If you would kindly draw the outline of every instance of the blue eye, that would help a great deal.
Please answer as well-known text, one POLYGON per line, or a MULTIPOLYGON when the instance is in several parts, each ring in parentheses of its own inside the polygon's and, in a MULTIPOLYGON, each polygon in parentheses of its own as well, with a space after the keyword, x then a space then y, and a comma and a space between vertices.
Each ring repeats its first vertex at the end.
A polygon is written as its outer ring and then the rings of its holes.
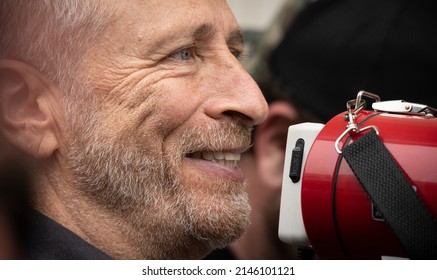
POLYGON ((188 60, 192 59, 193 53, 192 49, 188 48, 184 48, 186 49, 182 49, 172 54, 171 57, 177 59, 188 61, 188 60))

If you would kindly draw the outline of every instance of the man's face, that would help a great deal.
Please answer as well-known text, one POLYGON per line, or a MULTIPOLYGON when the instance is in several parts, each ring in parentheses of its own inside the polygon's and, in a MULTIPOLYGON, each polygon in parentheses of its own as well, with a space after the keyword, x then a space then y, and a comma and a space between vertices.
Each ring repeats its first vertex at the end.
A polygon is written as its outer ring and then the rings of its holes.
POLYGON ((244 177, 237 164, 240 154, 250 146, 250 128, 266 118, 267 106, 256 84, 244 70, 237 59, 243 48, 241 36, 237 23, 224 0, 182 0, 108 1, 108 5, 114 5, 116 17, 102 39, 86 54, 87 58, 77 79, 89 81, 90 91, 82 93, 84 100, 70 107, 70 113, 78 115, 68 125, 65 149, 68 153, 67 160, 77 184, 107 209, 127 219, 138 235, 155 230, 169 236, 189 236, 210 246, 225 245, 242 234, 248 222, 249 207, 244 186, 244 177))

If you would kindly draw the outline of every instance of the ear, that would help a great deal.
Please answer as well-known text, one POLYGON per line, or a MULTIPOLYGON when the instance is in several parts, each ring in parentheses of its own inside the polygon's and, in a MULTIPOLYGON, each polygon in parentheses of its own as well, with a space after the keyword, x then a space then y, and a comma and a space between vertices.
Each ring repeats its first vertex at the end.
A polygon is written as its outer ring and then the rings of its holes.
POLYGON ((47 80, 43 74, 28 64, 14 60, 2 59, 0 62, 0 128, 4 137, 22 152, 29 155, 34 158, 43 159, 50 157, 58 147, 57 129, 53 109, 56 98, 54 98, 57 88, 47 80))
POLYGON ((254 146, 258 173, 265 186, 276 191, 280 191, 282 183, 283 166, 285 157, 286 139, 289 126, 297 122, 298 120, 297 112, 292 105, 286 102, 280 101, 269 104, 269 113, 266 121, 256 128, 256 131, 254 141, 254 146))

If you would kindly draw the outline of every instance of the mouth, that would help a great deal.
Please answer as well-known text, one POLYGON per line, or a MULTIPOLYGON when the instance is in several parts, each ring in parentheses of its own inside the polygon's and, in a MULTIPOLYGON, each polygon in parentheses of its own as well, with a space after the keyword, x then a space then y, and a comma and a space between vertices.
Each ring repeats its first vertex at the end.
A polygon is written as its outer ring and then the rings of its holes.
POLYGON ((222 151, 214 152, 208 151, 205 151, 201 152, 196 152, 188 154, 187 157, 189 158, 208 161, 222 165, 228 168, 236 168, 241 158, 241 153, 237 152, 230 152, 222 151))

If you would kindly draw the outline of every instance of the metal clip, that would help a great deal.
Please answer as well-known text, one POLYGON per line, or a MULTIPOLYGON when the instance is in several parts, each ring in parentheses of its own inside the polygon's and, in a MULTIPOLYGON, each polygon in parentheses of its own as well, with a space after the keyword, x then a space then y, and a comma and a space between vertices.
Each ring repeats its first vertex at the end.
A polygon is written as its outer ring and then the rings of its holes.
POLYGON ((347 128, 339 137, 335 142, 335 148, 338 154, 342 154, 342 150, 339 147, 340 141, 349 133, 354 134, 358 134, 364 131, 372 129, 375 130, 376 134, 379 135, 379 131, 377 127, 372 125, 373 126, 367 126, 365 127, 360 129, 360 128, 355 129, 354 127, 347 127, 347 128))
POLYGON ((380 102, 381 100, 379 96, 375 94, 365 91, 361 90, 363 91, 358 92, 356 100, 356 104, 355 108, 359 108, 358 107, 362 100, 362 97, 365 96, 374 99, 376 102, 380 102))
POLYGON ((348 122, 346 129, 337 139, 335 142, 335 148, 338 154, 342 154, 342 150, 339 147, 340 141, 348 134, 358 134, 362 132, 370 129, 374 129, 377 134, 379 135, 378 127, 374 126, 368 126, 363 128, 359 128, 355 122, 357 114, 363 109, 364 109, 366 105, 366 101, 361 97, 366 96, 372 98, 377 102, 380 102, 380 98, 378 95, 365 91, 361 91, 357 94, 357 98, 355 100, 351 100, 346 103, 346 106, 348 111, 345 118, 348 122))

